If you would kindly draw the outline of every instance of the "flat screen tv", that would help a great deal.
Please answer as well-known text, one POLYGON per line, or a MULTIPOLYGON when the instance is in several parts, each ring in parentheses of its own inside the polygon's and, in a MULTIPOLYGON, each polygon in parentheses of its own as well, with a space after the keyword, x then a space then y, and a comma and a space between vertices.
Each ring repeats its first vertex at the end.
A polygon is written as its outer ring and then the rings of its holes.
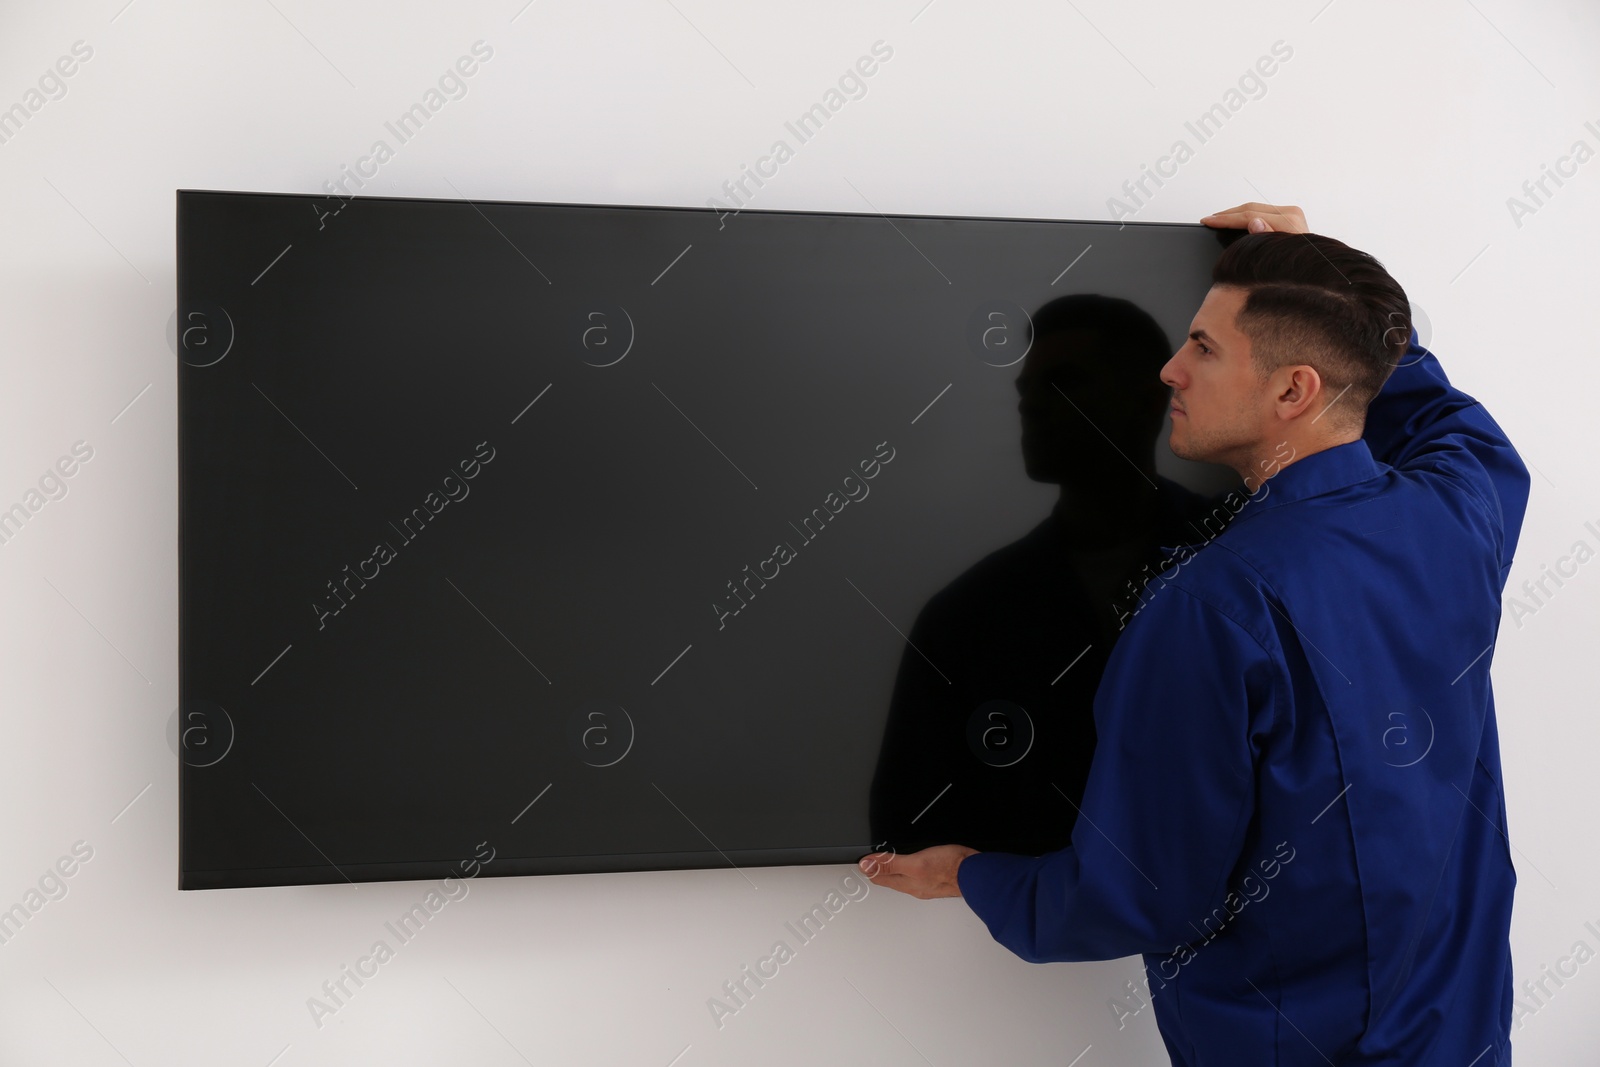
POLYGON ((182 191, 177 194, 180 702, 168 731, 180 758, 180 887, 192 889, 432 878, 475 864, 487 876, 852 862, 870 850, 950 842, 1036 854, 1068 843, 1093 746, 1092 700, 1101 669, 1148 576, 1174 546, 1203 537, 1210 496, 1237 480, 1169 453, 1162 365, 1185 337, 1226 235, 1192 225, 182 191))

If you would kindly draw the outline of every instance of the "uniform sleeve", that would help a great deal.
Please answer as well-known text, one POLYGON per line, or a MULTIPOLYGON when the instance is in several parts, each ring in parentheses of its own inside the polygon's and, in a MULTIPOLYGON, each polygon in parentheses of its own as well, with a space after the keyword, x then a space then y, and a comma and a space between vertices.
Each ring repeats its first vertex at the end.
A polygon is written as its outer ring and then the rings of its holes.
POLYGON ((1363 435, 1374 458, 1402 471, 1425 471, 1449 478, 1480 501, 1500 532, 1500 563, 1503 580, 1512 561, 1529 494, 1529 472, 1501 428, 1476 399, 1452 386, 1435 356, 1421 345, 1413 328, 1407 352, 1368 409, 1363 435))
POLYGON ((1235 621, 1176 584, 1157 591, 1117 641, 1096 696, 1095 713, 1099 739, 1071 846, 1037 857, 983 851, 963 859, 956 878, 963 897, 998 941, 1027 962, 1092 960, 1168 951, 1199 936, 1192 925, 1224 901, 1229 876, 1239 861, 1254 808, 1256 738, 1265 735, 1280 694, 1280 664, 1235 621))

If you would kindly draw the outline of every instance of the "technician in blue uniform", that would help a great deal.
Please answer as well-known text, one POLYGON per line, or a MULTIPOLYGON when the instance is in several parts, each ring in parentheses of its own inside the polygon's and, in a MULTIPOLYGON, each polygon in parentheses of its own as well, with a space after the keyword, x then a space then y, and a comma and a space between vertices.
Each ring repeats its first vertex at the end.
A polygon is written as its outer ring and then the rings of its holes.
POLYGON ((875 854, 861 861, 874 883, 921 897, 962 896, 999 942, 1030 963, 1144 956, 1148 995, 1173 1064, 1489 1067, 1508 1064, 1513 991, 1508 934, 1515 876, 1508 848, 1490 670, 1503 590, 1529 494, 1528 472, 1499 426, 1473 398, 1451 386, 1435 357, 1418 344, 1404 291, 1372 257, 1307 231, 1300 209, 1248 203, 1201 221, 1252 230, 1223 251, 1186 342, 1161 372, 1173 390, 1171 447, 1181 457, 1227 464, 1243 475, 1251 497, 1219 537, 1185 552, 1148 588, 1109 660, 1093 706, 1099 739, 1071 846, 1035 857, 944 844, 902 856, 875 854))

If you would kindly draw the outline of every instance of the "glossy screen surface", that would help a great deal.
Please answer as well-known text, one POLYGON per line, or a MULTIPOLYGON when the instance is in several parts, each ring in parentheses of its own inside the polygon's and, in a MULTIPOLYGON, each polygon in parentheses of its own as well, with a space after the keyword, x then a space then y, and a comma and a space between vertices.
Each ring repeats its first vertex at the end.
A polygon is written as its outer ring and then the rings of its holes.
POLYGON ((1184 339, 1223 241, 1199 226, 412 200, 189 191, 178 193, 181 706, 172 731, 181 774, 181 886, 201 888, 437 877, 492 848, 491 875, 850 862, 868 851, 948 842, 1037 853, 1068 843, 1093 744, 1092 701, 1101 668, 1164 547, 1201 539, 1203 502, 1232 478, 1170 454, 1161 366, 1184 339))

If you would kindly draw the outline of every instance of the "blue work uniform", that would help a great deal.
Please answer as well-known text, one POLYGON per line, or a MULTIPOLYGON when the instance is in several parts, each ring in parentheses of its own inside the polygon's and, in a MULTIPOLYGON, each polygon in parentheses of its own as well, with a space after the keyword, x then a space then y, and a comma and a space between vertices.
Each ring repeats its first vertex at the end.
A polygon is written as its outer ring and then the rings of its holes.
POLYGON ((980 851, 960 863, 959 890, 999 943, 1030 963, 1144 956, 1147 989, 1108 990, 1108 1003, 1122 1022, 1149 1002, 1174 1065, 1488 1066, 1509 1064, 1513 995, 1509 934, 1515 876, 1508 844, 1490 671, 1504 588, 1528 498, 1529 474, 1499 426, 1473 398, 1453 387, 1413 330, 1407 354, 1368 409, 1363 438, 1292 459, 1257 486, 1223 533, 1200 546, 1174 547, 1174 561, 1148 587, 1109 659, 1093 703, 1098 740, 1071 846, 1037 857, 980 851))

